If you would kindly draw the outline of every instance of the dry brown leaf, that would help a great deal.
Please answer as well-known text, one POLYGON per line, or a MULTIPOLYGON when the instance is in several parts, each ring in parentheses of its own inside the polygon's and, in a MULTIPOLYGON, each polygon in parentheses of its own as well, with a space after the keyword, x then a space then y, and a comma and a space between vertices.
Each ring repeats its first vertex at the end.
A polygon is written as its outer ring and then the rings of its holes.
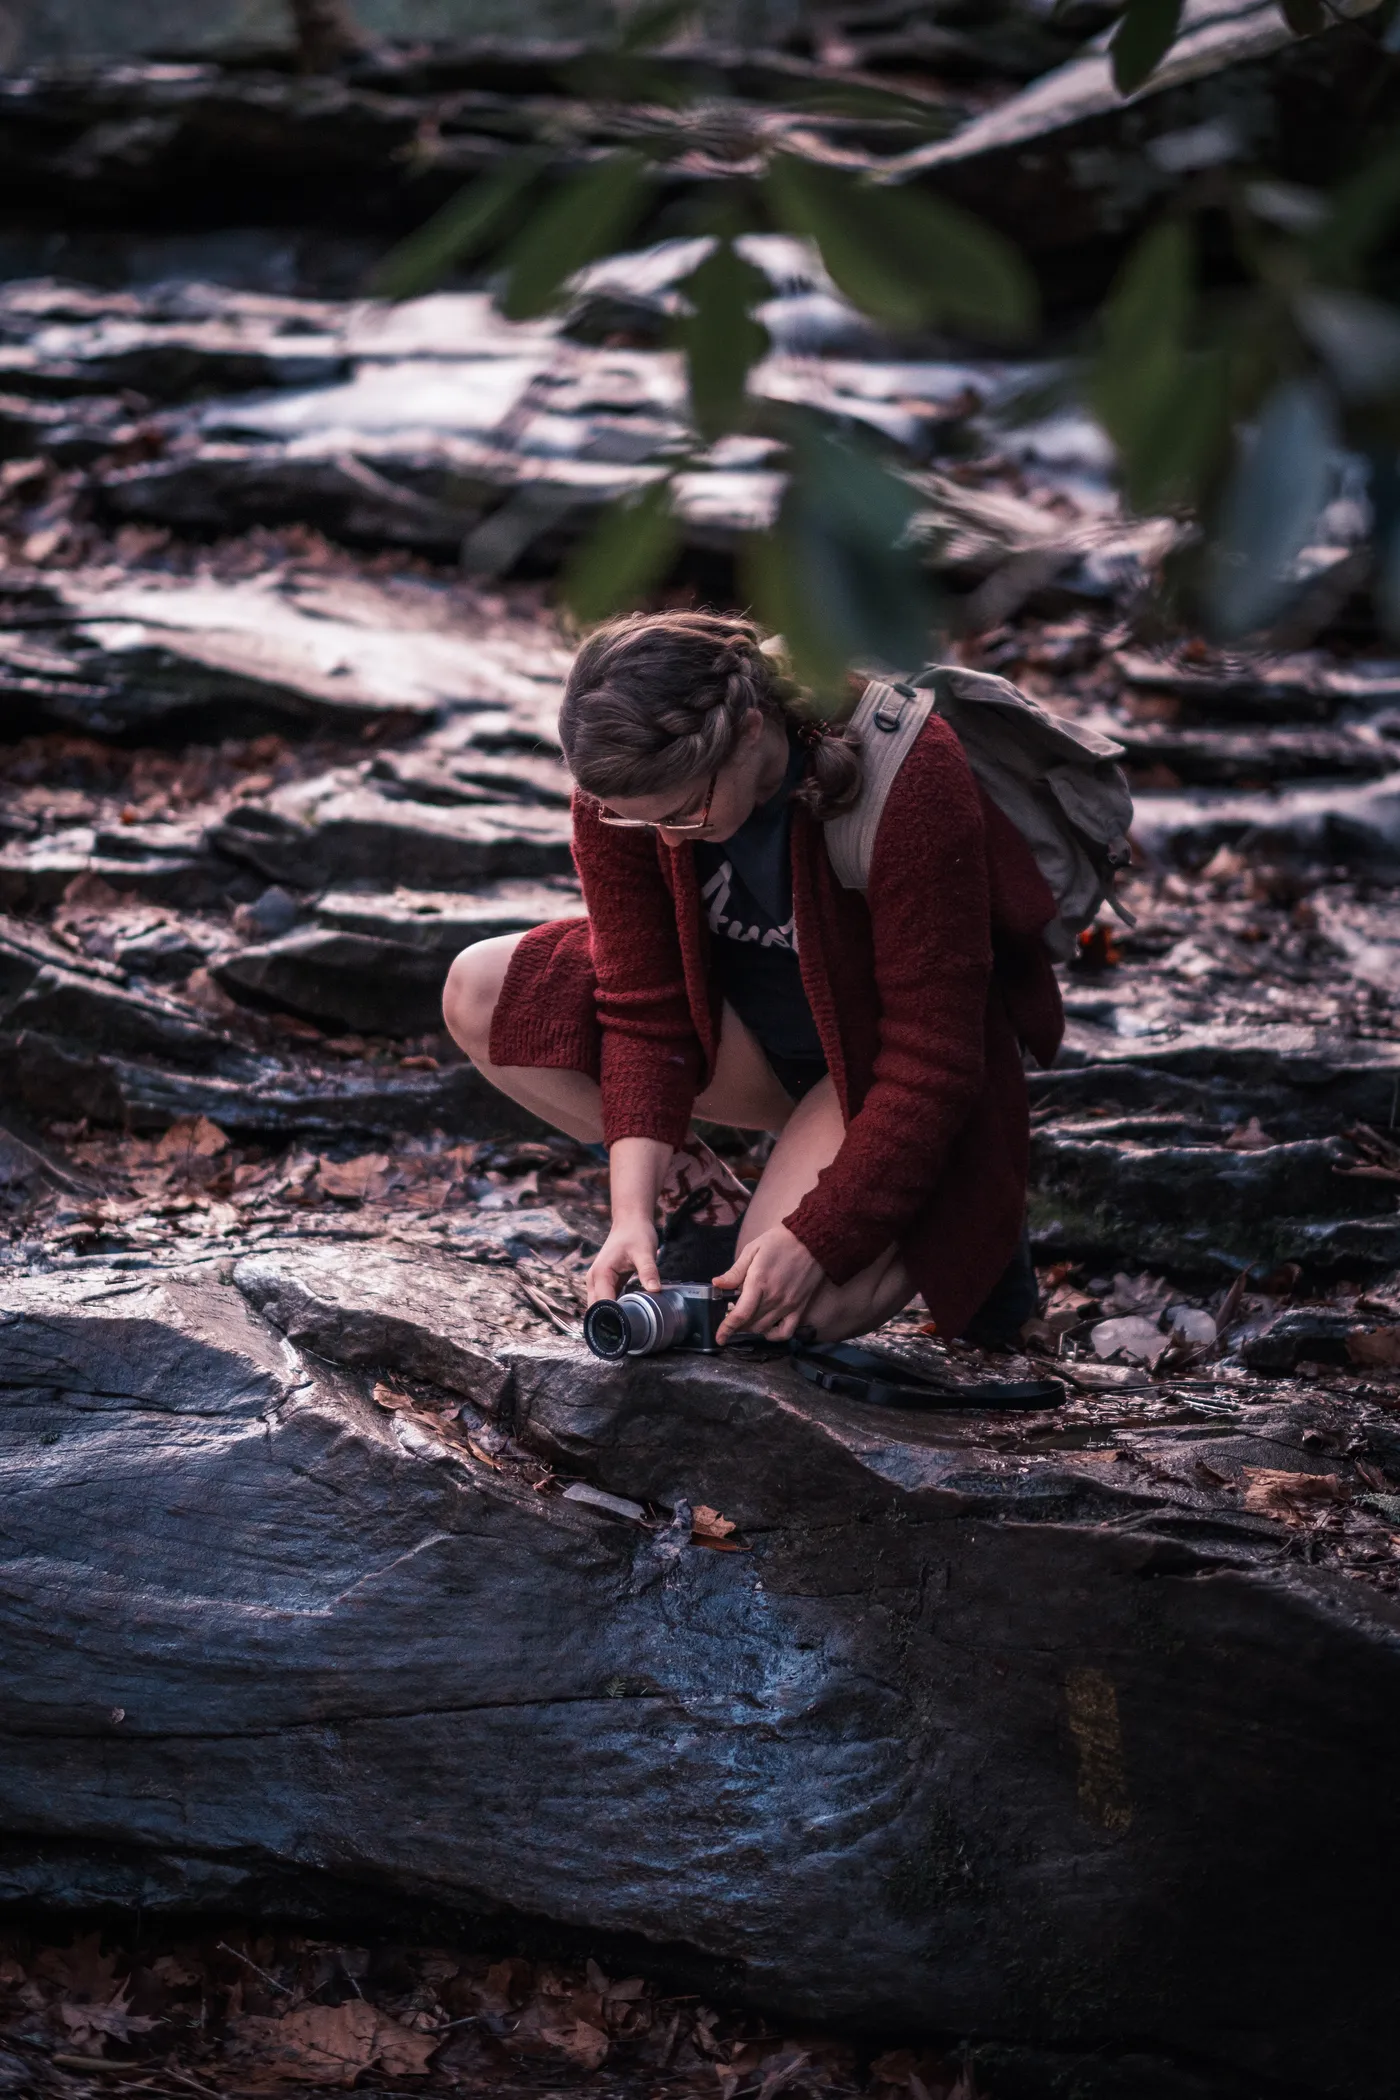
POLYGON ((707 1505, 699 1505, 694 1508, 692 1516, 692 1538, 707 1540, 724 1540, 738 1528, 735 1523, 707 1505))
POLYGON ((360 1201, 383 1194, 391 1162, 387 1154, 366 1154, 345 1162, 333 1162, 323 1157, 319 1162, 319 1180, 322 1192, 338 1198, 360 1201))
POLYGON ((1348 1495, 1347 1487, 1336 1474, 1308 1474, 1268 1468, 1244 1467, 1243 1472, 1247 1484, 1244 1507, 1249 1510, 1273 1516, 1292 1524, 1303 1524, 1327 1507, 1345 1501, 1348 1495))
POLYGON ((1400 1365, 1400 1325, 1380 1328, 1351 1335, 1347 1340, 1348 1355, 1354 1363, 1384 1367, 1400 1365))
POLYGON ((157 2024, 151 2017, 130 2014, 127 2004, 127 1987, 126 1983, 107 2003, 76 2003, 65 2000, 57 2009, 60 2018, 77 2047, 101 2049, 107 2038, 126 2044, 133 2036, 150 2031, 157 2024))
POLYGON ((418 1403, 411 1397, 399 1392, 381 1382, 375 1385, 373 1391, 373 1399, 378 1406, 390 1412, 404 1411, 416 1412, 418 1403))
POLYGON ((582 2068, 591 2071, 600 2067, 609 2053, 610 2043, 608 2035, 600 2028, 585 2020, 543 2024, 536 2030, 540 2041, 558 2050, 582 2068))
POLYGON ((201 1115, 195 1118, 185 1118, 174 1122, 155 1145, 156 1156, 164 1160, 177 1162, 196 1158, 210 1159, 229 1149, 230 1141, 225 1132, 209 1118, 201 1115))
POLYGON ((438 2044, 438 2036, 414 2033, 358 1997, 338 2006, 302 2005, 278 2017, 245 2014, 228 2023, 233 2053, 272 2067, 284 2078, 299 2083, 349 2085, 371 2064, 379 2064, 393 2076, 423 2075, 438 2044))

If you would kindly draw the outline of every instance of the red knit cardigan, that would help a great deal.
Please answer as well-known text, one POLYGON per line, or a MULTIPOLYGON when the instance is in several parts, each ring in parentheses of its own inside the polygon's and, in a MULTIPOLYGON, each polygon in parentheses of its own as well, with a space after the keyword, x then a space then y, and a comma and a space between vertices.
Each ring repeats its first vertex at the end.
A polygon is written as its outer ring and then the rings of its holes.
MULTIPOLYGON (((1064 1031, 1060 993, 1040 935, 1056 905, 1024 839, 977 787, 955 733, 932 715, 893 782, 877 831, 866 894, 843 889, 830 865, 820 824, 799 806, 792 816, 793 895, 802 978, 847 1126, 842 1147, 786 1222, 836 1283, 849 1280, 895 1240, 941 1332, 960 1333, 1007 1265, 1019 1237, 1025 1208, 1029 1130, 1021 1047, 1048 1065, 1064 1031)), ((691 846, 666 847, 653 833, 605 827, 587 797, 574 802, 574 850, 589 917, 542 926, 522 938, 507 974, 489 1040, 495 1065, 582 1069, 601 1080, 605 1142, 638 1135, 677 1145, 688 1131, 694 1100, 713 1070, 720 1010, 691 846)))

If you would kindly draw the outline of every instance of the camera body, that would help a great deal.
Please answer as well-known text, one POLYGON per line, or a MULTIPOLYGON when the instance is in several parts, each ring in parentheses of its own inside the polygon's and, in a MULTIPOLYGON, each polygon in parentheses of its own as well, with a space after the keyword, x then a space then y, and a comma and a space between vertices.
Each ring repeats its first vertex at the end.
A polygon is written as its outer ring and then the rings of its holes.
POLYGON ((597 1356, 611 1361, 674 1349, 715 1354, 717 1331, 738 1294, 700 1283, 667 1283, 658 1292, 627 1291, 616 1300, 602 1300, 587 1308, 582 1331, 588 1347, 597 1356))

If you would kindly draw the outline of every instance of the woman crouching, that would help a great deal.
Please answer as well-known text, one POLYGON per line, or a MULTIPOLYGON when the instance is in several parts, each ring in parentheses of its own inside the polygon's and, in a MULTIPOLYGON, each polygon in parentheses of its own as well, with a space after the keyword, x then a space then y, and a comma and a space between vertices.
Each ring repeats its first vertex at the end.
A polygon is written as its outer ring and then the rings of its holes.
POLYGON ((574 852, 588 915, 473 945, 455 960, 444 996, 447 1027, 489 1081, 558 1130, 609 1149, 612 1227, 587 1276, 590 1301, 615 1296, 632 1274, 650 1291, 665 1277, 738 1289, 719 1340, 746 1330, 785 1340, 802 1326, 831 1341, 870 1331, 921 1293, 940 1334, 1008 1341, 1036 1304, 1024 1233, 1029 1129, 1021 1047, 1048 1064, 1063 1030, 1058 990, 1040 934, 1057 907, 1024 839, 977 787, 956 735, 932 713, 895 777, 877 825, 866 892, 841 887, 826 852, 823 825, 860 796, 859 749, 810 720, 750 623, 692 612, 625 618, 592 634, 575 657, 560 713, 560 738, 574 781, 574 852), (752 1198, 691 1133, 692 1117, 777 1135, 752 1198))

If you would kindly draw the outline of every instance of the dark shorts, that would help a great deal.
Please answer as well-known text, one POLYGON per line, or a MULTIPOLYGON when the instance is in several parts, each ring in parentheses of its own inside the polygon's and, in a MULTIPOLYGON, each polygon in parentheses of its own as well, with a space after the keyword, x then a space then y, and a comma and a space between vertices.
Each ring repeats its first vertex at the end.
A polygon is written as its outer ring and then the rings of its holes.
POLYGON ((829 1072, 825 1059, 786 1057, 765 1049, 764 1056, 784 1090, 796 1104, 829 1072))

